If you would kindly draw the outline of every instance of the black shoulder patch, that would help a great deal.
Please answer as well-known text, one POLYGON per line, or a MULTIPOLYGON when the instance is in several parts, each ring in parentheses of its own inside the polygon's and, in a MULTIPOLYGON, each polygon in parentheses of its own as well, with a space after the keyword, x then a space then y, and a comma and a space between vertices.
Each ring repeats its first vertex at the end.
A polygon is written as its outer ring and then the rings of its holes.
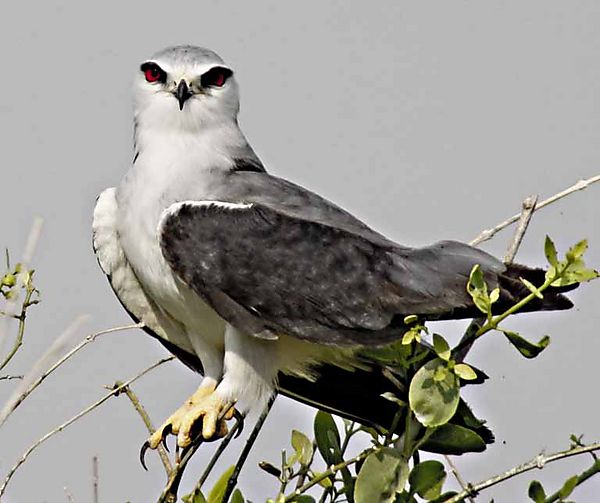
POLYGON ((266 172, 266 170, 260 161, 254 159, 244 158, 242 159, 234 159, 234 162, 232 170, 234 172, 241 171, 262 172, 266 172))

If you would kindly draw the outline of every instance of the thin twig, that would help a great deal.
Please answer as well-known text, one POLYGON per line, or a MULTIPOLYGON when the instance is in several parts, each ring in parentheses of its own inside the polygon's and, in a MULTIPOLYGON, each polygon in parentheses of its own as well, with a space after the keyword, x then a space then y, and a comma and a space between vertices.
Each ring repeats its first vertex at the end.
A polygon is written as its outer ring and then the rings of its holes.
POLYGON ((486 489, 522 473, 532 470, 536 468, 541 469, 547 464, 551 463, 558 460, 594 451, 600 450, 600 442, 585 446, 581 446, 547 455, 540 454, 531 460, 525 463, 511 469, 501 474, 475 484, 468 484, 466 489, 460 493, 444 501, 444 503, 457 503, 464 500, 467 496, 476 496, 481 490, 486 489))
POLYGON ((260 432, 278 394, 274 393, 270 398, 265 408, 261 414, 248 438, 246 443, 238 458, 233 471, 229 479, 222 499, 222 503, 228 503, 230 497, 237 483, 238 478, 242 468, 260 432))
POLYGON ((75 500, 73 495, 66 486, 63 488, 66 496, 69 503, 75 503, 75 500))
POLYGON ((0 364, 0 372, 11 361, 23 343, 25 328, 25 323, 27 315, 27 311, 32 304, 32 296, 38 292, 31 283, 31 273, 26 270, 23 274, 27 275, 28 279, 24 282, 26 290, 26 293, 22 303, 21 312, 17 315, 13 315, 19 320, 18 327, 17 336, 12 348, 0 364))
POLYGON ((504 258, 504 262, 508 264, 513 262, 529 224, 534 211, 535 211, 538 198, 538 195, 533 195, 524 199, 522 203, 522 210, 519 218, 519 222, 510 245, 504 258))
MULTIPOLYGON (((461 487, 463 491, 468 489, 466 483, 460 474, 456 466, 449 455, 444 455, 444 459, 448 464, 455 478, 461 487)), ((467 498, 469 502, 474 503, 474 499, 469 496, 467 498)))
POLYGON ((294 490, 290 495, 285 498, 284 503, 290 503, 296 499, 301 494, 302 494, 325 479, 328 478, 344 468, 355 464, 369 456, 370 454, 381 451, 382 447, 373 447, 366 450, 354 457, 332 466, 325 471, 320 473, 301 487, 294 490))
MULTIPOLYGON (((155 432, 155 428, 147 412, 139 399, 130 386, 124 386, 123 391, 129 399, 137 413, 138 413, 145 425, 150 435, 151 435, 155 432)), ((157 451, 160 458, 165 469, 168 478, 173 468, 170 461, 164 446, 159 444, 157 451)), ((113 389, 121 387, 123 383, 117 380, 111 389, 113 389)))
MULTIPOLYGON (((580 485, 587 480, 598 473, 600 473, 600 462, 597 460, 595 460, 594 464, 589 468, 579 475, 578 474, 577 481, 575 487, 580 485)), ((552 503, 559 500, 563 501, 560 488, 559 490, 547 497, 544 503, 552 503)))
POLYGON ((215 453, 211 458, 200 478, 197 483, 192 494, 196 494, 201 490, 204 483, 210 474, 216 463, 229 444, 232 439, 236 436, 241 425, 241 421, 236 421, 228 433, 219 444, 219 445, 215 453))
MULTIPOLYGON (((40 237, 43 225, 43 219, 37 216, 33 222, 28 236, 23 254, 19 263, 21 264, 23 273, 17 275, 17 283, 14 287, 18 289, 22 288, 24 275, 27 273, 28 266, 32 259, 40 237)), ((19 296, 17 294, 5 304, 5 318, 0 325, 0 351, 2 350, 4 342, 9 331, 13 319, 18 314, 19 296)))
MULTIPOLYGON (((580 180, 568 188, 548 198, 537 205, 535 211, 539 210, 555 202, 560 199, 565 197, 575 192, 586 188, 596 182, 600 181, 600 175, 597 175, 584 180, 580 180)), ((476 246, 490 239, 501 230, 518 221, 520 217, 520 213, 516 214, 492 228, 483 231, 468 244, 476 246)))
MULTIPOLYGON (((503 261, 507 264, 512 263, 520 246, 537 205, 538 196, 534 195, 524 199, 522 203, 522 210, 519 217, 519 222, 512 240, 503 261)), ((463 361, 466 357, 472 347, 473 343, 477 336, 477 332, 485 322, 485 318, 475 318, 470 323, 463 335, 459 343, 455 352, 455 357, 456 361, 463 361)))
POLYGON ((23 379, 23 375, 3 375, 5 376, 0 376, 0 381, 3 380, 12 380, 19 379, 17 380, 23 379))
POLYGON ((14 474, 27 460, 33 451, 51 437, 60 432, 90 412, 97 408, 110 398, 122 391, 122 388, 127 386, 134 382, 152 370, 165 363, 174 359, 174 356, 162 359, 143 370, 125 382, 121 388, 114 389, 100 399, 81 411, 59 426, 46 434, 31 445, 13 467, 9 471, 0 488, 0 498, 4 493, 7 486, 14 474))
POLYGON ((98 460, 98 456, 93 456, 92 461, 92 477, 93 499, 93 503, 99 503, 99 473, 98 460))
MULTIPOLYGON (((115 327, 97 332, 88 336, 76 346, 67 353, 36 379, 13 400, 9 400, 9 402, 0 413, 0 426, 2 426, 6 420, 23 401, 53 372, 59 367, 87 345, 95 341, 98 337, 120 331, 131 329, 144 327, 144 323, 138 323, 123 326, 115 327)), ((70 325, 65 334, 73 330, 73 327, 81 323, 84 318, 77 318, 74 323, 70 325)), ((45 354, 40 361, 46 357, 45 354)))

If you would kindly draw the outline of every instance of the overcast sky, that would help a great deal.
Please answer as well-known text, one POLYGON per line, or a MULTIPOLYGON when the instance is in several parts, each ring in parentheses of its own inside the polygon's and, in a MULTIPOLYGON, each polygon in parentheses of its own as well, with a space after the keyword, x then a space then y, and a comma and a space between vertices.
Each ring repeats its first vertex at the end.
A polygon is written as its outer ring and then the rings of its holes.
MULTIPOLYGON (((44 217, 45 225, 34 263, 43 302, 31 310, 24 346, 9 371, 22 374, 78 314, 89 313, 91 320, 76 337, 129 322, 96 263, 90 244, 91 215, 96 196, 106 187, 118 184, 132 158, 130 84, 140 62, 165 45, 188 43, 214 48, 235 70, 241 89, 241 126, 269 170, 325 195, 400 243, 420 246, 444 238, 467 240, 519 210, 521 199, 534 192, 546 197, 600 171, 600 4, 595 0, 573 2, 544 0, 407 2, 279 1, 227 2, 90 2, 52 0, 38 3, 7 2, 2 6, 0 104, 1 199, 0 242, 18 256, 35 215, 44 217)), ((498 335, 489 335, 471 352, 470 361, 490 374, 489 383, 466 391, 476 413, 487 419, 498 441, 484 453, 455 459, 464 479, 477 482, 539 454, 568 447, 570 433, 582 434, 588 442, 600 438, 600 407, 596 382, 600 344, 600 284, 585 285, 572 295, 578 307, 570 312, 520 316, 510 324, 532 339, 551 334, 552 345, 535 361, 524 360, 498 335)), ((91 458, 99 455, 101 502, 147 503, 156 499, 165 480, 161 465, 153 455, 146 473, 136 458, 147 433, 126 398, 116 398, 41 447, 13 478, 5 503, 66 502, 65 485, 78 503, 91 502, 91 458)), ((49 378, 0 430, 0 478, 33 441, 102 395, 104 385, 126 378, 167 353, 142 331, 129 331, 99 340, 49 378)), ((544 234, 551 234, 561 249, 586 236, 590 241, 589 264, 600 266, 600 184, 535 214, 517 260, 542 266, 544 234)), ((310 432, 313 410, 279 398, 241 478, 244 492, 257 503, 277 492, 272 478, 255 468, 258 460, 278 461, 280 448, 288 446, 291 427, 310 432)), ((199 378, 178 363, 168 364, 134 386, 156 423, 168 416, 198 384, 199 378)), ((528 482, 534 477, 543 480, 550 492, 571 475, 590 465, 590 456, 522 476, 485 493, 484 501, 525 501, 528 482)), ((213 446, 201 449, 182 486, 189 490, 213 446)), ((593 501, 600 490, 600 476, 573 495, 576 501, 593 501)), ((501 257, 512 233, 508 230, 483 247, 501 257)), ((0 381, 0 403, 9 396, 17 381, 0 381)), ((452 340, 460 338, 460 325, 448 323, 443 332, 452 340)), ((236 441, 221 469, 231 462, 243 444, 236 441)))

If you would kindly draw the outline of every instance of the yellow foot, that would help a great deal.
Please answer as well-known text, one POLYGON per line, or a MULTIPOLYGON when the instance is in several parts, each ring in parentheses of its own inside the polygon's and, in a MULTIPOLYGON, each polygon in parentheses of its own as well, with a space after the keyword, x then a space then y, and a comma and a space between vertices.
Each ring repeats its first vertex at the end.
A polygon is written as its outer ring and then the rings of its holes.
POLYGON ((214 386, 202 386, 173 414, 152 434, 147 443, 149 448, 156 449, 166 436, 170 433, 177 435, 177 443, 179 447, 184 448, 190 445, 195 435, 195 426, 201 424, 202 439, 207 440, 214 440, 225 436, 228 431, 225 421, 231 419, 234 415, 234 409, 231 405, 226 403, 214 393, 214 386), (229 408, 225 413, 225 407, 229 408))

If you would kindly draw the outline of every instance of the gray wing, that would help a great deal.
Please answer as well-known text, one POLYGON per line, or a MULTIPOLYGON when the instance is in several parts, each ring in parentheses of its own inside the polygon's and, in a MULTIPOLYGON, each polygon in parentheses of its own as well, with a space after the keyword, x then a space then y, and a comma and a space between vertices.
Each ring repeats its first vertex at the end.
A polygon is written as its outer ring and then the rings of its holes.
POLYGON ((399 336, 404 331, 402 320, 405 315, 418 314, 436 317, 450 317, 454 310, 464 310, 472 305, 465 287, 472 265, 479 263, 494 285, 496 275, 505 269, 502 263, 485 253, 460 243, 444 242, 423 249, 411 249, 394 244, 339 208, 302 188, 265 174, 252 173, 251 182, 232 181, 227 185, 228 196, 225 201, 194 201, 178 203, 168 210, 160 225, 160 240, 164 257, 177 275, 229 322, 240 329, 261 337, 272 337, 282 333, 325 344, 380 344, 399 336))

